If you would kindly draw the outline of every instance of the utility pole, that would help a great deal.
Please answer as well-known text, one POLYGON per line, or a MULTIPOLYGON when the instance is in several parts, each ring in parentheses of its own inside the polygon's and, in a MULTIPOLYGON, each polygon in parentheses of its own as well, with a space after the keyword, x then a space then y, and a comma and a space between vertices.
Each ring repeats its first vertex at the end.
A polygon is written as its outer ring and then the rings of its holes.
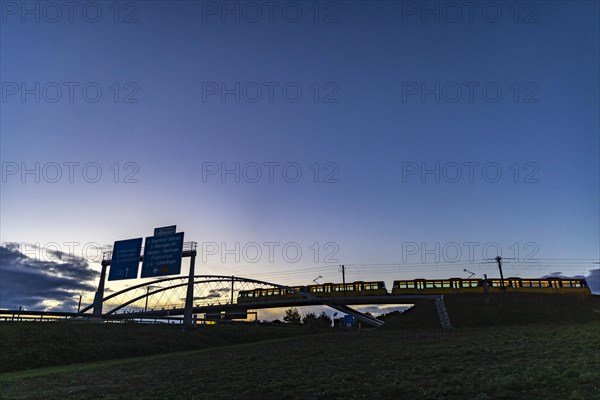
POLYGON ((502 268, 502 262, 501 264, 502 257, 498 256, 495 259, 497 263, 499 269, 501 281, 500 280, 500 285, 503 290, 504 288, 504 280, 502 268))
POLYGON ((347 291, 346 290, 345 279, 345 266, 343 265, 341 265, 341 269, 340 270, 342 274, 343 288, 343 292, 347 291))

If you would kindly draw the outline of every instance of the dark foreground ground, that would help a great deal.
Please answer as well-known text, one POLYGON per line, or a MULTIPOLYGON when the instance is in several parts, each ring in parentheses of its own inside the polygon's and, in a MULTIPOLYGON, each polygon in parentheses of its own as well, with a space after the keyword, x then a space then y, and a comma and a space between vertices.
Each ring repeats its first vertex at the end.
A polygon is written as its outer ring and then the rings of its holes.
POLYGON ((313 330, 302 327, 269 325, 203 326, 190 330, 171 325, 68 323, 0 323, 0 399, 365 399, 600 399, 600 296, 585 296, 503 295, 494 296, 464 295, 445 298, 454 330, 441 331, 433 301, 421 303, 406 313, 387 315, 384 327, 377 329, 345 330, 335 329, 313 330))
POLYGON ((75 322, 59 322, 0 322, 0 373, 36 368, 150 355, 201 349, 285 338, 313 333, 308 330, 289 326, 239 325, 223 326, 200 326, 196 329, 188 330, 179 325, 127 324, 75 322))
POLYGON ((170 354, 6 373, 0 375, 0 393, 6 399, 393 399, 598 399, 600 392, 600 325, 597 319, 586 323, 533 325, 478 328, 457 328, 449 332, 437 330, 405 330, 389 329, 330 332, 170 354))

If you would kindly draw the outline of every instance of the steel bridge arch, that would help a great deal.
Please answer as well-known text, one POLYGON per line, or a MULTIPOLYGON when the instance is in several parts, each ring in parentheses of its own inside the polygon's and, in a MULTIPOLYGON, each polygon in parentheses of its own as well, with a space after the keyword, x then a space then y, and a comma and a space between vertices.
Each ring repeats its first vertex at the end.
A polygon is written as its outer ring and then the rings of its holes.
MULTIPOLYGON (((285 289, 293 293, 299 294, 308 299, 317 299, 314 297, 304 292, 298 291, 288 286, 270 282, 241 277, 220 275, 195 275, 193 285, 205 283, 223 282, 232 283, 238 282, 245 283, 251 283, 270 286, 281 289, 285 289)), ((165 278, 143 283, 120 290, 107 296, 102 299, 103 304, 109 300, 124 294, 128 292, 132 292, 138 289, 155 285, 165 282, 187 279, 189 277, 181 276, 175 277, 165 278)), ((117 306, 106 313, 106 315, 110 315, 127 306, 155 294, 179 287, 187 286, 190 282, 186 281, 177 284, 161 287, 154 291, 147 291, 146 293, 133 298, 117 306)), ((87 312, 93 309, 93 304, 81 309, 82 314, 87 312)))
MULTIPOLYGON (((286 285, 249 278, 220 275, 194 275, 193 280, 192 287, 198 284, 221 283, 231 283, 233 292, 233 286, 236 282, 241 283, 261 285, 275 288, 284 289, 292 293, 301 295, 303 298, 311 300, 318 304, 328 306, 342 312, 353 315, 360 320, 376 326, 381 326, 383 322, 373 317, 369 316, 345 306, 341 306, 333 304, 325 299, 319 298, 305 292, 294 289, 286 285)), ((121 295, 146 287, 148 288, 145 293, 130 298, 114 307, 103 315, 110 316, 127 306, 159 293, 185 286, 189 286, 191 277, 178 276, 174 277, 164 278, 138 284, 118 291, 107 296, 102 299, 102 304, 121 295), (171 281, 183 281, 163 287, 162 286, 153 291, 148 290, 151 286, 171 281)), ((83 314, 93 309, 94 305, 92 304, 81 310, 80 314, 83 314)), ((232 300, 229 304, 234 304, 232 300)))

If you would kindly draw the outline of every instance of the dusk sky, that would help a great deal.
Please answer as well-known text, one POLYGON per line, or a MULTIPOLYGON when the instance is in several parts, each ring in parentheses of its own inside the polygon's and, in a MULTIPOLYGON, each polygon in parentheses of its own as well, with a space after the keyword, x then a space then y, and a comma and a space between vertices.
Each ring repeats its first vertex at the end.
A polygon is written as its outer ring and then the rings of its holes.
MULTIPOLYGON (((599 3, 595 1, 559 1, 478 3, 471 11, 463 3, 367 1, 309 2, 284 2, 272 10, 262 2, 143 1, 135 2, 80 2, 76 9, 46 7, 44 2, 1 2, 0 74, 2 93, 0 117, 2 173, 1 208, 1 242, 19 244, 20 253, 45 262, 46 253, 21 245, 26 242, 88 259, 93 271, 101 269, 88 245, 112 246, 115 240, 151 236, 155 227, 174 225, 203 252, 196 265, 197 274, 238 275, 286 284, 341 281, 338 264, 349 265, 347 280, 386 280, 434 277, 466 277, 464 270, 496 276, 497 268, 484 260, 499 255, 508 258, 505 275, 538 277, 552 273, 588 276, 600 257, 599 3)), ((106 286, 116 289, 132 281, 106 286)))

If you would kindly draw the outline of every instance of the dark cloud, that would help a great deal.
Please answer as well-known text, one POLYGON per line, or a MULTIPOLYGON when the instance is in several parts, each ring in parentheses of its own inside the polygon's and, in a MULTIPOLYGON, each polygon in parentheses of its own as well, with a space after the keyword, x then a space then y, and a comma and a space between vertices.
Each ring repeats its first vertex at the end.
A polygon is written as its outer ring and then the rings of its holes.
POLYGON ((89 281, 96 280, 100 273, 90 268, 86 259, 57 251, 53 251, 56 261, 38 260, 27 256, 19 251, 19 245, 15 243, 7 243, 0 247, 0 308, 15 309, 22 305, 25 309, 38 310, 67 311, 76 311, 79 293, 95 291, 97 287, 89 281), (58 305, 50 308, 42 303, 46 300, 58 301, 58 305))
POLYGON ((592 291, 592 293, 600 295, 600 268, 592 270, 590 270, 590 274, 586 277, 586 280, 588 284, 592 291))
POLYGON ((542 276, 541 279, 552 278, 559 278, 564 279, 569 278, 582 279, 586 279, 586 277, 582 275, 577 275, 571 276, 565 275, 561 272, 552 272, 552 273, 542 276))
POLYGON ((545 275, 541 278, 549 278, 553 277, 558 278, 568 278, 585 279, 593 294, 600 294, 600 269, 596 269, 590 270, 590 274, 587 276, 579 275, 571 276, 563 275, 562 272, 553 272, 549 275, 545 275))

